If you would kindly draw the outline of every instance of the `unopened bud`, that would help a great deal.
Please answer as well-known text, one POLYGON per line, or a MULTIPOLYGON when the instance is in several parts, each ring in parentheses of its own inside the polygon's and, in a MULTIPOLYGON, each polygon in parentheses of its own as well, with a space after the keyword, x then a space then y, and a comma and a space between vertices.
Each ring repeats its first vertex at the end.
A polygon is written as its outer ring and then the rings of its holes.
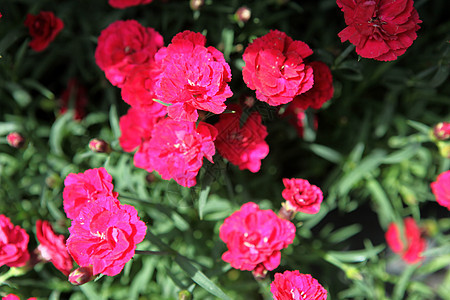
POLYGON ((20 133, 16 132, 13 132, 7 135, 7 141, 9 145, 15 148, 21 148, 23 147, 25 143, 25 139, 24 138, 20 133))
POLYGON ((265 278, 268 272, 268 271, 264 266, 263 264, 258 264, 254 270, 252 271, 253 277, 254 275, 255 280, 261 280, 265 278))
POLYGON ((106 141, 99 139, 98 139, 95 138, 90 140, 89 145, 90 150, 97 153, 110 153, 111 151, 111 149, 109 145, 106 141))
POLYGON ((204 4, 204 0, 191 0, 190 2, 190 6, 192 10, 196 11, 200 9, 204 4))
POLYGON ((68 279, 71 284, 76 285, 81 285, 86 283, 94 279, 96 276, 93 275, 93 265, 85 267, 80 267, 76 269, 70 273, 68 279))
POLYGON ((450 142, 439 141, 437 144, 439 151, 442 157, 450 159, 450 142))
POLYGON ((192 299, 192 295, 189 291, 185 290, 183 290, 178 293, 178 299, 181 300, 190 300, 192 299))
POLYGON ((433 129, 433 135, 436 139, 441 140, 446 140, 450 138, 450 122, 441 122, 437 124, 436 124, 433 129))
POLYGON ((248 7, 244 6, 241 6, 235 13, 235 19, 240 22, 246 23, 251 17, 251 11, 248 7))

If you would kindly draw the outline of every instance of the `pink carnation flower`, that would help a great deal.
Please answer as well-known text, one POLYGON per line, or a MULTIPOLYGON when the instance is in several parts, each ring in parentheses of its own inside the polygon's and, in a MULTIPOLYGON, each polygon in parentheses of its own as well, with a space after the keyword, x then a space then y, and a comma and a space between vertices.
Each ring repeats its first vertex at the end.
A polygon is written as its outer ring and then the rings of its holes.
POLYGON ((113 192, 112 178, 104 168, 87 169, 84 173, 71 173, 66 177, 64 182, 65 186, 63 193, 63 203, 64 209, 68 218, 73 220, 77 217, 80 211, 86 203, 96 201, 101 198, 110 197, 117 198, 117 193, 113 192))
POLYGON ((283 198, 287 201, 286 205, 287 205, 286 209, 305 213, 312 214, 318 213, 320 209, 320 205, 323 199, 323 195, 321 189, 315 185, 311 185, 307 180, 294 178, 290 179, 284 178, 283 181, 285 188, 282 193, 283 198))
POLYGON ((144 27, 135 20, 128 20, 126 21, 115 21, 102 31, 98 39, 98 44, 95 53, 95 60, 100 69, 104 71, 107 79, 115 86, 122 87, 126 78, 135 66, 153 61, 155 53, 164 45, 163 37, 156 31, 152 28, 148 28, 144 27))
POLYGON ((301 300, 305 299, 312 300, 327 300, 327 291, 322 287, 318 281, 308 274, 302 274, 296 270, 294 271, 286 271, 283 273, 276 273, 274 281, 271 284, 271 291, 275 300, 301 300))
POLYGON ((18 225, 14 226, 11 222, 9 218, 4 215, 0 215, 0 266, 6 265, 10 267, 20 267, 26 264, 30 257, 29 253, 27 249, 29 240, 29 237, 25 230, 18 225))
POLYGON ((66 248, 65 237, 62 235, 56 235, 53 230, 51 224, 47 221, 38 220, 36 223, 36 235, 38 240, 40 244, 37 248, 39 254, 45 261, 49 261, 53 263, 53 265, 65 275, 68 276, 73 266, 73 261, 66 248))
POLYGON ((37 15, 27 14, 24 24, 28 29, 29 33, 32 38, 29 45, 34 51, 39 52, 45 50, 49 45, 56 37, 59 33, 64 27, 63 21, 59 18, 51 11, 40 11, 37 15))
POLYGON ((222 256, 223 260, 230 263, 233 268, 252 271, 256 269, 260 272, 261 266, 266 270, 272 270, 279 266, 281 257, 280 250, 286 247, 293 242, 296 229, 294 224, 289 221, 280 218, 271 210, 261 210, 257 204, 250 202, 243 205, 240 210, 235 212, 225 220, 220 229, 220 238, 226 243, 228 250, 222 256))
POLYGON ((121 134, 119 138, 119 142, 124 151, 131 152, 140 147, 142 143, 150 139, 152 130, 155 125, 161 118, 158 114, 153 114, 151 111, 135 109, 133 107, 128 110, 127 114, 121 117, 119 123, 121 134))
POLYGON ((147 63, 138 65, 133 68, 128 75, 127 78, 122 87, 121 93, 123 100, 134 108, 147 111, 156 116, 164 116, 167 112, 167 107, 153 100, 157 98, 154 92, 154 88, 156 77, 159 75, 160 71, 154 63, 147 63))
POLYGON ((385 236, 387 243, 393 252, 399 254, 406 263, 410 264, 414 264, 423 260, 421 253, 425 250, 426 246, 426 240, 421 237, 421 232, 414 219, 410 217, 404 219, 404 232, 403 237, 401 234, 397 224, 393 223, 390 224, 386 233, 385 236), (404 240, 406 243, 405 245, 404 240))
POLYGON ((155 125, 151 133, 151 138, 147 141, 145 141, 135 155, 134 162, 137 167, 145 169, 150 172, 154 170, 158 172, 164 180, 174 179, 179 184, 186 187, 190 187, 196 185, 196 177, 203 163, 203 156, 212 162, 212 157, 215 153, 215 148, 213 142, 217 135, 217 131, 214 126, 200 121, 196 128, 194 122, 176 121, 169 118, 160 121, 155 125))
POLYGON ((152 2, 154 0, 109 0, 108 2, 112 7, 122 9, 133 6, 148 4, 152 2))
POLYGON ((82 267, 93 266, 93 275, 102 274, 110 276, 114 276, 120 273, 126 263, 134 256, 136 245, 144 239, 146 232, 146 225, 139 219, 136 209, 129 205, 122 205, 110 198, 106 198, 93 203, 89 203, 83 207, 77 218, 72 221, 72 225, 69 229, 70 235, 67 241, 67 248, 77 264, 82 267))
POLYGON ((293 100, 295 96, 305 92, 312 88, 314 80, 312 67, 306 64, 304 59, 314 53, 305 42, 295 41, 284 33, 277 30, 274 30, 263 36, 254 40, 246 49, 243 55, 245 65, 242 71, 244 80, 249 88, 256 91, 256 97, 260 100, 266 102, 270 105, 275 106, 287 103, 293 100))
POLYGON ((417 24, 422 23, 416 10, 413 6, 413 0, 373 0, 367 1, 345 0, 337 0, 338 5, 344 13, 345 22, 348 26, 338 34, 342 42, 349 41, 356 46, 356 52, 362 57, 383 61, 389 61, 396 60, 397 57, 405 53, 407 48, 411 46, 413 42, 417 37, 416 31, 421 27, 417 24))
POLYGON ((441 205, 445 207, 449 210, 450 210, 450 170, 439 174, 436 181, 431 183, 431 187, 432 191, 435 196, 437 202, 441 205))
POLYGON ((293 101, 289 105, 293 105, 295 102, 297 107, 304 109, 311 107, 314 109, 320 109, 322 105, 333 97, 334 90, 333 85, 333 80, 330 68, 324 63, 319 61, 314 61, 308 64, 313 68, 314 80, 314 84, 312 88, 306 92, 295 97, 293 101))
POLYGON ((213 47, 205 47, 206 39, 202 34, 189 31, 185 31, 177 34, 172 40, 172 43, 166 48, 161 48, 155 56, 155 60, 161 67, 161 73, 155 85, 155 91, 161 101, 172 104, 168 109, 168 115, 175 120, 190 121, 196 121, 198 117, 197 109, 208 111, 217 114, 222 113, 225 109, 225 100, 233 95, 230 88, 227 83, 231 80, 231 71, 229 66, 224 59, 223 54, 213 47))
POLYGON ((243 125, 239 125, 242 113, 241 107, 237 105, 231 105, 227 108, 236 112, 221 114, 219 121, 214 125, 219 132, 216 140, 215 145, 219 153, 231 163, 238 166, 242 170, 247 169, 254 173, 259 171, 261 166, 261 160, 265 158, 269 152, 269 147, 265 140, 268 133, 266 128, 262 123, 261 115, 255 111, 250 114, 243 125))

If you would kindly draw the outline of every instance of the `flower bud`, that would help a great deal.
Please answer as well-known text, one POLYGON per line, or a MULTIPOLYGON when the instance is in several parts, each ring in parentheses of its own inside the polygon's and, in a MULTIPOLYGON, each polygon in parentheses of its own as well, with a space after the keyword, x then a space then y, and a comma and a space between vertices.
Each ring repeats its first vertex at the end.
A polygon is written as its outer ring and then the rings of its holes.
POLYGON ((7 141, 9 145, 15 148, 21 148, 23 147, 25 143, 25 139, 24 138, 20 133, 16 132, 13 132, 7 135, 7 141))
POLYGON ((263 264, 260 264, 256 266, 256 268, 252 271, 253 277, 254 275, 255 280, 261 280, 265 278, 268 272, 268 271, 264 266, 263 264))
POLYGON ((70 273, 68 279, 71 284, 76 285, 81 285, 86 283, 94 279, 97 276, 93 276, 93 265, 85 267, 80 267, 76 269, 70 273))
POLYGON ((189 291, 185 290, 183 290, 178 293, 178 299, 181 300, 190 300, 192 299, 192 295, 189 291))
POLYGON ((246 23, 251 17, 251 11, 248 7, 244 6, 241 6, 235 13, 235 19, 240 22, 246 23))
POLYGON ((106 141, 99 139, 98 139, 95 138, 90 140, 89 145, 90 150, 97 153, 110 153, 111 151, 111 149, 109 145, 106 141))
POLYGON ((200 9, 204 4, 204 0, 191 0, 190 2, 190 6, 192 10, 196 11, 200 9))
POLYGON ((441 140, 446 140, 450 138, 450 122, 441 122, 437 124, 436 124, 433 129, 433 135, 436 139, 441 140))

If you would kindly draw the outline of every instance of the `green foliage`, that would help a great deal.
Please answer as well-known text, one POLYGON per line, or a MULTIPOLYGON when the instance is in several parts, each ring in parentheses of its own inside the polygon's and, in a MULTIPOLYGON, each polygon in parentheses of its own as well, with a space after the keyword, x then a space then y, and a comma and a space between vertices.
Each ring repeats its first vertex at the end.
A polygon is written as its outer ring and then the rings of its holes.
POLYGON ((70 224, 62 207, 63 182, 68 173, 104 166, 112 176, 120 200, 137 208, 140 217, 148 226, 147 238, 136 248, 141 251, 126 266, 120 275, 113 277, 104 276, 79 287, 70 285, 66 278, 50 264, 39 264, 22 274, 8 273, 9 267, 0 266, 0 297, 9 293, 43 299, 185 299, 191 295, 196 299, 271 299, 270 284, 275 273, 290 269, 311 274, 327 289, 331 299, 448 299, 450 280, 450 219, 447 210, 437 204, 429 186, 439 173, 449 169, 450 159, 442 157, 430 133, 432 126, 440 121, 449 121, 450 23, 447 16, 450 7, 447 0, 414 1, 422 22, 416 41, 397 61, 381 62, 358 57, 352 45, 342 44, 336 34, 345 27, 343 16, 334 0, 312 1, 263 0, 259 1, 209 0, 197 11, 192 11, 187 0, 155 0, 150 4, 121 10, 110 7, 106 0, 68 0, 62 1, 2 0, 0 4, 0 110, 0 211, 30 234, 30 252, 37 246, 34 226, 37 219, 49 220, 57 232, 67 236, 70 224), (333 99, 316 112, 309 111, 304 139, 299 138, 293 127, 262 103, 256 105, 268 127, 270 152, 257 174, 239 170, 216 154, 213 164, 205 162, 195 187, 185 188, 156 176, 150 181, 145 171, 134 166, 132 154, 123 152, 118 143, 120 134, 119 119, 128 110, 118 89, 111 86, 95 63, 94 54, 98 36, 106 26, 119 19, 137 19, 142 25, 152 27, 162 34, 166 45, 176 33, 187 29, 205 34, 209 45, 221 50, 232 69, 233 101, 254 93, 242 82, 243 51, 249 42, 273 29, 284 31, 295 40, 305 41, 314 51, 313 60, 323 61, 332 68, 335 91, 333 99), (220 258, 226 247, 219 237, 219 229, 224 219, 246 202, 255 201, 262 208, 277 211, 281 204, 282 178, 306 178, 324 191, 324 203, 317 215, 297 214, 293 221, 297 226, 297 235, 293 245, 282 251, 282 265, 261 281, 256 281, 249 271, 234 270, 220 258), (400 220, 411 215, 425 228, 428 244, 423 264, 408 266, 387 248, 384 235, 389 223, 400 220), (64 21, 64 29, 45 51, 37 53, 28 47, 30 38, 23 23, 27 13, 36 13, 42 10, 51 10, 64 21), (80 121, 74 120, 73 106, 66 114, 60 114, 60 96, 70 78, 77 78, 87 89, 89 100, 86 117, 80 121), (107 141, 114 150, 110 153, 92 153, 88 147, 89 140, 95 137, 107 141), (26 147, 16 150, 6 143, 6 134, 19 131, 26 138, 26 147), (235 19, 234 12, 244 4, 251 9, 252 16, 246 24, 235 19), (314 130, 313 116, 318 116, 318 130, 314 130))

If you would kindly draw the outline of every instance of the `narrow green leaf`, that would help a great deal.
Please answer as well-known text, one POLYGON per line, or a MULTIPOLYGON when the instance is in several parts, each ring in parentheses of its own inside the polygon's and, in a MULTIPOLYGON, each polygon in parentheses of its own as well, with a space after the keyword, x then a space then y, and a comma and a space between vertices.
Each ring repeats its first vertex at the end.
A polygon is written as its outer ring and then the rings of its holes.
POLYGON ((390 223, 396 220, 395 214, 394 213, 394 209, 385 192, 379 182, 374 179, 369 179, 366 186, 371 193, 373 199, 378 207, 378 215, 381 225, 386 229, 390 223))
POLYGON ((338 152, 335 150, 323 145, 317 144, 312 144, 308 146, 309 150, 315 154, 329 161, 337 164, 341 162, 342 160, 342 155, 338 152))
POLYGON ((67 124, 73 117, 73 111, 69 110, 64 114, 57 119, 56 120, 53 124, 51 128, 49 140, 50 147, 52 152, 59 156, 61 156, 64 154, 62 148, 62 143, 65 133, 65 128, 67 124))
POLYGON ((226 300, 232 300, 216 285, 203 273, 194 266, 188 259, 178 254, 175 258, 175 262, 190 276, 192 280, 202 287, 207 291, 213 295, 221 299, 226 300))
POLYGON ((396 285, 395 285, 392 298, 394 300, 399 300, 404 299, 404 295, 407 287, 414 272, 417 269, 418 265, 413 265, 409 266, 405 269, 396 285))
POLYGON ((115 104, 112 104, 110 109, 109 114, 110 124, 115 137, 117 139, 120 137, 121 133, 119 123, 119 119, 116 106, 115 104))
POLYGON ((349 263, 362 262, 374 256, 375 256, 383 250, 384 250, 385 246, 384 245, 380 245, 369 249, 360 250, 348 251, 330 251, 326 254, 341 262, 349 263))
POLYGON ((6 135, 13 131, 14 131, 18 130, 18 126, 14 123, 10 122, 0 122, 0 136, 6 135))

